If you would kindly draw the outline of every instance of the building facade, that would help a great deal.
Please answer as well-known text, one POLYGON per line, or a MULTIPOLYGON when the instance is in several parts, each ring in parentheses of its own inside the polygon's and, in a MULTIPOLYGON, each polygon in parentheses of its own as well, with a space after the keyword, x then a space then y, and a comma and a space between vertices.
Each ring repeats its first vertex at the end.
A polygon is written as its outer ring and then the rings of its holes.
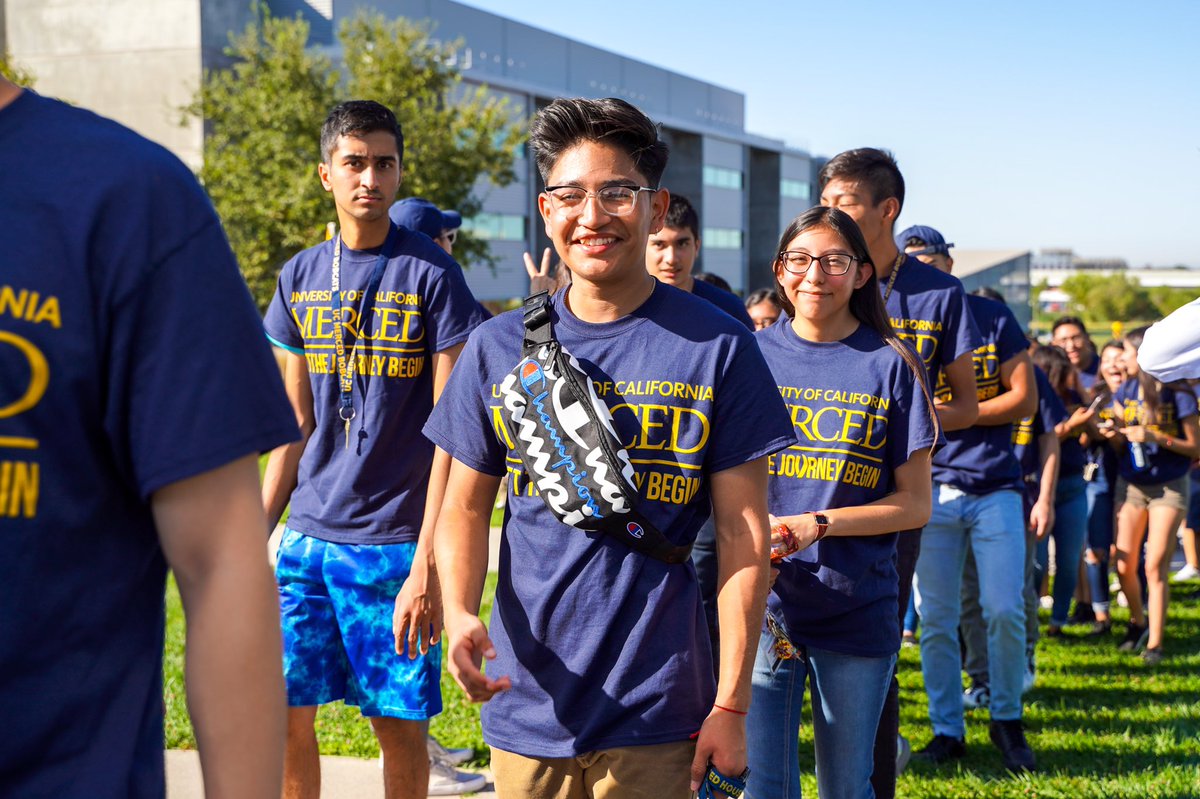
MULTIPOLYGON (((815 201, 814 160, 805 152, 744 130, 744 94, 449 0, 268 0, 266 5, 274 16, 303 16, 311 25, 310 45, 325 49, 335 60, 340 56, 335 34, 341 21, 365 9, 429 23, 438 40, 459 43, 454 59, 467 85, 485 84, 493 96, 506 99, 520 125, 524 124, 556 96, 620 97, 638 106, 661 125, 673 151, 662 186, 691 199, 701 216, 703 248, 697 268, 720 275, 741 293, 772 283, 771 264, 780 230, 815 201)), ((0 45, 37 76, 39 89, 110 116, 168 147, 195 168, 202 159, 203 127, 198 121, 181 126, 179 108, 191 100, 205 70, 226 66, 224 51, 230 33, 242 30, 253 15, 247 0, 0 0, 0 45)), ((501 189, 483 180, 475 189, 483 204, 483 214, 466 222, 475 234, 488 238, 497 267, 468 269, 468 282, 482 301, 523 296, 528 286, 521 253, 538 252, 549 244, 535 209, 541 178, 522 147, 515 165, 517 182, 501 189)))

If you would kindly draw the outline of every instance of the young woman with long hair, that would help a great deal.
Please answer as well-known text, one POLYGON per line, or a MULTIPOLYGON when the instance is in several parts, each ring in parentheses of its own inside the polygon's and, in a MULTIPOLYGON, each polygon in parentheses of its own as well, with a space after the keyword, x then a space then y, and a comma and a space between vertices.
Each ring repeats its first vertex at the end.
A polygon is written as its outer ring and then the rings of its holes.
POLYGON ((1124 366, 1129 376, 1113 396, 1120 426, 1107 433, 1119 456, 1119 476, 1115 493, 1117 569, 1123 591, 1129 603, 1130 625, 1119 649, 1133 651, 1146 643, 1143 659, 1148 665, 1156 665, 1163 657, 1164 628, 1169 597, 1168 569, 1178 527, 1187 508, 1189 489, 1187 474, 1190 462, 1200 456, 1200 430, 1197 423, 1197 400, 1185 383, 1165 385, 1138 368, 1137 352, 1146 328, 1139 328, 1124 337, 1124 366), (1146 546, 1146 573, 1148 596, 1148 613, 1142 602, 1136 562, 1145 536, 1146 546))
POLYGON ((1055 577, 1053 591, 1053 603, 1047 637, 1058 637, 1068 622, 1068 616, 1078 579, 1084 539, 1087 531, 1087 504, 1085 472, 1086 455, 1078 439, 1095 413, 1084 405, 1077 379, 1077 373, 1064 350, 1056 346, 1038 346, 1032 354, 1033 361, 1046 375, 1050 385, 1070 416, 1056 425, 1054 429, 1060 444, 1059 472, 1054 497, 1054 521, 1048 536, 1037 542, 1037 565, 1044 575, 1049 567, 1049 539, 1055 540, 1055 577))
POLYGON ((794 552, 779 561, 753 675, 753 695, 747 728, 751 774, 746 795, 761 799, 783 799, 801 796, 796 747, 806 680, 811 690, 819 792, 822 797, 869 796, 874 739, 900 641, 897 601, 896 532, 920 527, 928 520, 931 504, 930 451, 939 433, 924 367, 912 350, 897 338, 886 315, 867 246, 855 222, 842 211, 818 206, 795 219, 782 234, 774 267, 779 294, 790 317, 755 334, 792 416, 798 444, 770 459, 769 495, 774 545, 794 552))

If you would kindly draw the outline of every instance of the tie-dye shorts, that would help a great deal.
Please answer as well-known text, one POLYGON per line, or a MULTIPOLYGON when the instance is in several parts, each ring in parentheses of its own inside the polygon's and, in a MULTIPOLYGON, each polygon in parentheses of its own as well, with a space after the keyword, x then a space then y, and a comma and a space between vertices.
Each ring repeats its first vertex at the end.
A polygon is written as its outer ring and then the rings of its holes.
POLYGON ((426 720, 442 710, 440 690, 441 654, 440 643, 414 659, 395 653, 392 621, 395 598, 409 573, 416 546, 415 542, 373 546, 332 543, 286 528, 278 551, 276 569, 279 588, 283 636, 283 663, 289 705, 294 707, 318 705, 338 700, 360 707, 364 716, 382 716, 413 720, 426 720))

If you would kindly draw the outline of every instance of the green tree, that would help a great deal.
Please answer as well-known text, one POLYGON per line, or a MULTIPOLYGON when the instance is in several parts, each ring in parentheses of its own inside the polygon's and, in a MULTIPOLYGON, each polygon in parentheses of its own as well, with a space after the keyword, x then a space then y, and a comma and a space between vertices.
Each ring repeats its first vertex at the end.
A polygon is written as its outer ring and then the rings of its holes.
POLYGON ((1159 316, 1159 312, 1148 290, 1135 278, 1131 278, 1123 273, 1119 272, 1110 275, 1076 274, 1063 280, 1061 289, 1071 297, 1069 305, 1071 312, 1090 322, 1106 322, 1115 321, 1132 322, 1152 320, 1159 316))
POLYGON ((0 51, 0 74, 15 84, 26 87, 32 87, 35 79, 33 74, 29 71, 13 61, 7 51, 0 51))
MULTIPOLYGON (((429 29, 402 18, 389 21, 378 15, 361 13, 342 24, 340 35, 347 73, 346 96, 375 99, 394 110, 405 133, 404 177, 399 196, 423 196, 442 208, 458 210, 465 218, 475 217, 481 211, 481 200, 473 193, 478 177, 485 177, 498 186, 508 185, 516 178, 513 169, 514 153, 523 138, 522 128, 514 123, 512 110, 506 102, 489 97, 484 86, 466 89, 456 69, 448 66, 459 43, 437 44, 430 37, 429 29)), ((465 229, 455 243, 454 257, 465 266, 494 264, 485 240, 475 238, 465 229)))
MULTIPOLYGON (((307 49, 309 25, 301 19, 275 18, 265 14, 234 37, 226 52, 234 61, 230 68, 207 73, 194 101, 183 110, 186 116, 204 119, 207 133, 200 175, 224 224, 252 292, 261 308, 270 301, 280 265, 295 253, 323 239, 326 225, 337 217, 316 176, 320 127, 330 108, 344 99, 369 98, 382 102, 395 110, 405 132, 405 180, 400 195, 419 195, 470 218, 481 206, 471 191, 481 176, 503 186, 514 180, 513 151, 521 136, 504 103, 484 97, 483 91, 461 92, 458 74, 446 63, 454 45, 436 46, 425 29, 403 19, 393 22, 363 14, 344 22, 338 34, 344 51, 345 80, 326 55, 307 49)), ((461 263, 491 263, 485 242, 461 236, 454 252, 461 263)))

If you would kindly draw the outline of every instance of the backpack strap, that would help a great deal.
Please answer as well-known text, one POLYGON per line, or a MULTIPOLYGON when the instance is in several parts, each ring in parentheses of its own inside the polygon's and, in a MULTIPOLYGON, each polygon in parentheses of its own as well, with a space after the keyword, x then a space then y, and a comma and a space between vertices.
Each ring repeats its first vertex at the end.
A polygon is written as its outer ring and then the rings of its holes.
POLYGON ((547 291, 541 291, 526 298, 523 303, 523 321, 524 325, 523 356, 528 357, 540 347, 553 341, 554 337, 551 321, 551 309, 550 296, 547 291))

